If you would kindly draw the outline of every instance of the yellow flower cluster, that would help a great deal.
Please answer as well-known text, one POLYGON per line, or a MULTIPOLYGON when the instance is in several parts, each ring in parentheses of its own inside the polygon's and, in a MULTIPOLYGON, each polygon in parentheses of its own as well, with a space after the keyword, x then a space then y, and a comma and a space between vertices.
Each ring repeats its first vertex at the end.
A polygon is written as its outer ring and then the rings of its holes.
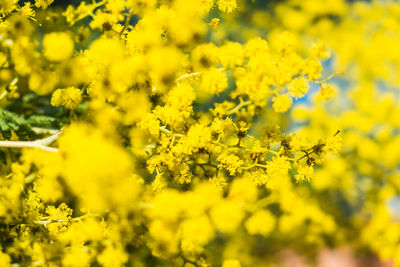
POLYGON ((5 0, 0 2, 0 266, 221 266, 226 267, 283 265, 279 252, 292 251, 296 257, 320 258, 321 248, 347 246, 357 255, 376 255, 400 267, 400 241, 399 212, 394 205, 400 193, 399 173, 400 155, 398 88, 400 59, 396 51, 400 40, 399 7, 394 3, 321 0, 271 1, 266 11, 253 1, 219 0, 96 0, 60 5, 52 0, 38 0, 33 3, 5 0))
POLYGON ((67 87, 69 88, 61 89, 57 89, 53 94, 51 100, 51 105, 56 106, 63 106, 67 109, 71 110, 76 109, 81 102, 82 98, 80 89, 73 87, 67 87))
POLYGON ((54 61, 61 61, 67 59, 72 55, 74 48, 74 44, 71 38, 67 33, 63 32, 55 32, 47 34, 43 37, 43 53, 45 57, 49 60, 54 61))

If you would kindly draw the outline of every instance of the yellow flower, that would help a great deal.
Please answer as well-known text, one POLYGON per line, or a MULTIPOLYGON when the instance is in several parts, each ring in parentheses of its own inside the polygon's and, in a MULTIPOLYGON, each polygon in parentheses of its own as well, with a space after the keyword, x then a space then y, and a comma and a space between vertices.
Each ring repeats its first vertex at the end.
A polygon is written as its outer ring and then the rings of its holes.
POLYGON ((237 42, 228 42, 222 46, 218 49, 218 57, 221 62, 221 64, 227 68, 232 68, 238 66, 239 66, 243 63, 244 57, 244 53, 243 48, 241 44, 237 42))
POLYGON ((242 170, 241 169, 242 165, 243 167, 244 161, 242 160, 236 155, 229 153, 225 152, 218 157, 218 161, 220 161, 220 165, 218 165, 219 168, 223 168, 227 170, 228 171, 230 175, 234 175, 238 172, 239 174, 242 170))
POLYGON ((312 166, 306 165, 300 165, 297 170, 297 174, 294 176, 296 181, 296 182, 300 183, 305 182, 309 182, 312 178, 314 174, 314 170, 312 166))
POLYGON ((291 166, 287 158, 283 156, 276 156, 272 158, 272 160, 267 162, 267 172, 270 177, 278 179, 288 174, 288 170, 289 170, 291 166))
POLYGON ((69 88, 61 89, 57 89, 53 94, 51 100, 51 104, 54 106, 63 106, 67 109, 68 109, 72 110, 77 108, 81 102, 82 101, 81 90, 77 88, 73 87, 67 87, 69 88))
POLYGON ((292 100, 289 96, 288 94, 281 94, 283 95, 279 95, 272 98, 273 104, 272 106, 275 112, 282 113, 286 112, 291 106, 292 104, 292 100))
POLYGON ((259 234, 266 237, 267 236, 273 231, 276 223, 276 218, 272 214, 272 213, 266 210, 261 210, 256 212, 245 222, 245 226, 248 233, 254 235, 259 234))
POLYGON ((244 212, 242 208, 236 203, 226 200, 221 202, 211 209, 211 217, 214 224, 217 229, 222 232, 227 233, 234 233, 239 226, 244 216, 244 212))
POLYGON ((128 255, 126 253, 123 248, 117 248, 111 245, 110 245, 105 248, 97 258, 100 264, 105 267, 124 266, 124 265, 128 259, 128 255))
POLYGON ((71 124, 65 131, 59 140, 61 152, 64 156, 63 172, 66 182, 74 193, 80 198, 82 206, 93 211, 103 211, 112 206, 117 206, 122 207, 131 204, 134 200, 139 191, 139 185, 130 174, 132 167, 132 161, 128 153, 123 149, 113 140, 106 136, 99 129, 95 130, 90 126, 83 124, 71 124))
POLYGON ((221 190, 222 190, 226 187, 227 183, 227 182, 224 176, 218 175, 220 176, 215 176, 211 178, 209 178, 209 183, 216 187, 217 188, 221 190))
POLYGON ((217 61, 217 54, 218 48, 212 43, 206 43, 208 44, 203 44, 198 46, 193 50, 191 55, 191 59, 193 66, 197 69, 206 69, 214 65, 217 61))
POLYGON ((208 216, 204 215, 203 216, 190 219, 187 219, 181 223, 180 228, 183 241, 192 243, 193 244, 202 246, 207 244, 214 236, 215 231, 212 225, 208 216))
POLYGON ((67 59, 72 55, 74 48, 74 44, 72 39, 67 33, 63 32, 54 32, 45 35, 43 39, 43 51, 44 55, 48 60, 53 61, 61 61, 67 59))
POLYGON ((319 59, 326 59, 330 57, 331 55, 329 51, 327 49, 323 41, 320 40, 314 44, 313 45, 311 48, 311 56, 315 57, 319 59))
POLYGON ((320 93, 317 96, 317 100, 321 101, 324 100, 330 99, 334 97, 338 90, 336 86, 333 84, 322 84, 320 89, 320 93))
POLYGON ((236 0, 218 0, 218 7, 221 11, 229 14, 235 11, 237 7, 237 3, 236 0))
POLYGON ((31 4, 32 3, 26 2, 20 9, 21 14, 26 17, 29 18, 34 17, 35 15, 35 11, 32 9, 31 4))
POLYGON ((222 267, 241 267, 241 265, 239 261, 240 260, 234 259, 226 259, 228 260, 224 260, 222 267))
POLYGON ((342 135, 339 131, 333 136, 328 138, 325 144, 324 150, 330 153, 339 153, 342 149, 342 135))
POLYGON ((213 30, 216 30, 218 26, 220 23, 220 19, 218 18, 213 18, 213 20, 212 18, 209 24, 210 26, 213 30))
POLYGON ((78 244, 80 245, 74 245, 66 249, 66 253, 62 259, 62 264, 63 266, 74 267, 82 267, 90 265, 91 258, 89 252, 89 251, 85 246, 78 244))
POLYGON ((15 10, 16 6, 17 0, 2 0, 0 3, 0 10, 1 14, 2 12, 6 13, 11 12, 14 8, 15 10))
POLYGON ((297 98, 302 97, 308 92, 309 86, 307 79, 303 78, 305 77, 301 77, 293 80, 288 86, 288 88, 291 94, 297 98))
POLYGON ((215 69, 211 69, 202 73, 202 79, 200 85, 200 89, 209 94, 216 94, 220 93, 225 90, 228 86, 228 80, 226 75, 224 71, 222 71, 215 69))
POLYGON ((4 253, 1 250, 1 246, 0 248, 0 266, 11 266, 11 259, 8 254, 4 253))
POLYGON ((267 41, 259 37, 251 39, 245 44, 244 50, 245 49, 246 56, 250 58, 254 57, 255 59, 260 54, 269 52, 269 46, 267 41))
POLYGON ((45 9, 46 8, 54 2, 54 0, 35 0, 35 6, 39 8, 45 9))

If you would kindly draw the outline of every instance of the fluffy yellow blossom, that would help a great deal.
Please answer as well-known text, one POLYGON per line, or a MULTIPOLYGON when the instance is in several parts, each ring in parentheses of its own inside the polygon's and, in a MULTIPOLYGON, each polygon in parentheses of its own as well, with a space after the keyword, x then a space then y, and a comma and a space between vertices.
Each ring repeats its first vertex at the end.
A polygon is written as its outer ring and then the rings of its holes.
POLYGON ((36 73, 38 72, 32 72, 29 78, 29 89, 35 92, 40 95, 43 95, 48 94, 53 90, 56 85, 58 81, 58 77, 57 76, 54 72, 47 71, 45 72, 36 73))
POLYGON ((71 87, 67 87, 69 88, 61 89, 57 89, 53 94, 51 100, 51 104, 54 106, 63 106, 67 109, 73 110, 77 108, 81 102, 82 100, 81 90, 79 88, 71 87))
POLYGON ((326 59, 330 57, 331 55, 330 51, 326 48, 326 46, 323 41, 320 40, 314 44, 311 48, 311 55, 317 58, 324 59, 326 59))
POLYGON ((272 158, 272 160, 267 162, 267 172, 270 177, 273 178, 279 179, 281 177, 287 175, 288 171, 290 167, 290 164, 287 158, 283 156, 276 156, 272 158))
POLYGON ((73 266, 82 267, 88 265, 90 262, 90 255, 88 250, 86 250, 84 246, 78 245, 74 245, 68 249, 66 254, 63 258, 62 262, 63 266, 73 266))
POLYGON ((15 8, 16 8, 16 4, 18 2, 15 0, 3 0, 2 2, 1 0, 0 7, 0 12, 3 13, 7 13, 11 11, 15 8))
POLYGON ((307 79, 303 78, 305 77, 301 77, 293 80, 288 86, 288 88, 291 94, 297 98, 302 97, 308 92, 309 86, 307 79))
POLYGON ((43 45, 44 55, 48 60, 55 61, 61 61, 67 59, 72 55, 74 48, 74 44, 72 39, 67 33, 63 32, 55 32, 47 34, 43 37, 43 45))
POLYGON ((326 100, 332 98, 337 92, 337 87, 331 84, 323 84, 320 89, 320 93, 317 96, 317 100, 326 100))
POLYGON ((182 237, 182 242, 189 243, 195 245, 199 245, 201 246, 207 244, 214 236, 214 229, 211 223, 209 218, 203 215, 204 216, 183 221, 181 225, 182 237))
POLYGON ((236 0, 218 0, 218 7, 221 11, 229 14, 230 13, 234 12, 237 7, 237 3, 236 0))
POLYGON ((234 130, 234 124, 232 120, 233 119, 228 118, 224 119, 217 118, 212 122, 211 127, 212 135, 215 137, 219 138, 217 139, 222 139, 226 138, 229 134, 231 132, 234 130))
POLYGON ((228 259, 224 260, 224 261, 222 266, 225 267, 240 267, 242 266, 239 260, 235 259, 228 259))
POLYGON ((272 44, 272 47, 281 52, 289 52, 296 42, 296 35, 289 31, 276 31, 273 36, 271 46, 272 44))
POLYGON ((35 0, 35 6, 39 8, 45 9, 46 8, 54 2, 54 0, 35 0))
POLYGON ((183 57, 180 51, 172 47, 166 47, 153 50, 149 56, 150 63, 150 67, 152 72, 152 78, 155 84, 156 92, 166 90, 169 86, 173 85, 176 78, 176 73, 181 67, 183 63, 183 57))
POLYGON ((210 27, 214 30, 216 30, 218 26, 220 23, 220 19, 216 18, 212 18, 214 19, 211 19, 210 24, 209 22, 210 27))
POLYGON ((46 212, 49 216, 48 217, 49 220, 55 220, 56 222, 50 224, 48 228, 51 234, 56 235, 57 235, 61 232, 62 232, 66 231, 69 223, 65 221, 67 221, 71 218, 72 212, 72 211, 65 203, 61 203, 56 209, 54 206, 49 206, 46 208, 46 212), (59 224, 57 221, 60 221, 59 224))
POLYGON ((191 55, 191 59, 193 66, 197 69, 206 69, 214 65, 217 61, 217 56, 218 48, 212 43, 208 43, 206 44, 200 45, 196 47, 193 51, 191 55))
POLYGON ((222 190, 223 189, 226 187, 227 183, 226 179, 224 178, 226 177, 220 176, 216 176, 211 178, 210 177, 209 182, 217 188, 222 190))
POLYGON ((326 144, 324 148, 326 150, 332 153, 337 153, 341 151, 342 150, 343 142, 342 138, 343 138, 341 133, 338 131, 332 136, 328 138, 325 144, 326 144))
POLYGON ((226 169, 229 173, 230 175, 234 175, 241 172, 241 167, 243 166, 244 162, 238 156, 233 154, 223 153, 218 158, 221 164, 218 167, 226 169))
POLYGON ((28 18, 34 17, 35 16, 35 12, 32 8, 31 5, 32 4, 28 2, 24 4, 25 5, 20 8, 20 10, 22 15, 28 18))
POLYGON ((312 166, 306 165, 300 165, 297 170, 297 174, 294 176, 296 181, 296 182, 300 183, 310 181, 311 179, 314 175, 314 170, 312 166))
POLYGON ((217 69, 211 69, 202 73, 202 78, 201 82, 200 87, 201 90, 208 93, 209 94, 216 94, 220 93, 225 90, 228 86, 228 80, 224 71, 221 71, 217 69))
POLYGON ((256 212, 245 222, 246 231, 247 230, 249 234, 256 235, 254 234, 259 234, 263 236, 268 236, 274 229, 276 222, 276 217, 272 215, 269 211, 265 210, 261 210, 256 212))
POLYGON ((269 45, 267 41, 261 38, 257 37, 250 40, 246 43, 244 48, 245 50, 246 56, 250 58, 256 56, 261 53, 265 53, 269 52, 269 45))
POLYGON ((68 127, 60 141, 60 149, 65 156, 64 164, 69 167, 65 171, 65 178, 71 189, 81 197, 83 207, 93 210, 99 211, 104 210, 113 205, 126 205, 135 198, 138 192, 139 186, 132 178, 129 173, 132 167, 132 162, 127 153, 114 142, 107 139, 102 133, 94 131, 88 126, 78 124, 68 127), (107 193, 101 190, 102 187, 108 188, 107 193), (80 157, 73 156, 79 150, 80 157))
POLYGON ((272 98, 273 103, 272 106, 275 112, 282 113, 286 112, 291 106, 292 104, 292 100, 288 94, 281 94, 283 95, 279 95, 272 98))
POLYGON ((220 203, 216 206, 212 208, 211 213, 211 218, 216 228, 220 231, 226 233, 232 233, 236 231, 240 224, 244 215, 244 211, 242 209, 238 204, 229 201, 225 201, 220 203))
POLYGON ((0 265, 3 266, 9 266, 11 262, 11 260, 8 254, 4 253, 1 250, 0 253, 0 265))
POLYGON ((232 200, 236 201, 240 203, 250 203, 254 202, 257 198, 258 194, 258 191, 256 185, 251 181, 247 179, 242 178, 240 179, 236 179, 231 185, 228 197, 232 200))
POLYGON ((321 77, 322 66, 320 62, 318 60, 311 58, 306 61, 305 64, 304 72, 307 77, 312 81, 314 81, 319 78, 321 77))
POLYGON ((120 248, 116 248, 112 246, 107 246, 98 257, 98 260, 101 265, 106 267, 119 266, 123 266, 126 262, 128 258, 125 252, 120 248))
POLYGON ((90 46, 88 52, 88 56, 91 61, 96 64, 103 65, 108 65, 123 58, 124 56, 124 52, 123 48, 118 40, 107 38, 101 38, 94 41, 90 46))
POLYGON ((243 48, 241 44, 237 42, 228 42, 218 49, 218 57, 220 61, 224 67, 231 68, 236 66, 240 66, 243 62, 244 58, 244 53, 243 48))

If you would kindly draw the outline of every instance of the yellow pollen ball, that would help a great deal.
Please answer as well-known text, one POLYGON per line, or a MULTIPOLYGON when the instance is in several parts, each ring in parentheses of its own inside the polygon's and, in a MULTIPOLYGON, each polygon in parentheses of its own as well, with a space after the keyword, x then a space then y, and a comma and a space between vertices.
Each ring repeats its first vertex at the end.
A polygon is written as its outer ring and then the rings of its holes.
POLYGON ((70 58, 73 52, 74 48, 74 44, 72 39, 67 33, 63 32, 53 32, 44 36, 43 40, 43 44, 44 56, 49 60, 58 62, 70 58))

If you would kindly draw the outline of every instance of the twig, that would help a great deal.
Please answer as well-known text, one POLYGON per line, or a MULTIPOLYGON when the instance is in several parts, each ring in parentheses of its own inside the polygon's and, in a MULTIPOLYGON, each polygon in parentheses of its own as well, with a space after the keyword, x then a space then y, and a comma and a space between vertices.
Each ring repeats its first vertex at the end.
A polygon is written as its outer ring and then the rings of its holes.
POLYGON ((47 146, 57 140, 62 131, 57 132, 57 133, 50 136, 46 138, 33 141, 0 141, 0 147, 17 148, 37 148, 41 149, 45 151, 53 152, 57 152, 60 151, 56 148, 51 147, 47 146))
MULTIPOLYGON (((196 76, 202 74, 202 72, 196 72, 192 73, 188 73, 181 76, 176 79, 175 82, 177 82, 177 83, 182 80, 190 77, 196 76)), ((223 71, 226 69, 224 68, 219 68, 215 70, 219 71, 223 71)))
POLYGON ((226 115, 231 115, 235 113, 239 112, 239 111, 241 108, 246 106, 252 104, 252 101, 250 100, 244 102, 240 102, 237 106, 230 110, 226 112, 226 115))

